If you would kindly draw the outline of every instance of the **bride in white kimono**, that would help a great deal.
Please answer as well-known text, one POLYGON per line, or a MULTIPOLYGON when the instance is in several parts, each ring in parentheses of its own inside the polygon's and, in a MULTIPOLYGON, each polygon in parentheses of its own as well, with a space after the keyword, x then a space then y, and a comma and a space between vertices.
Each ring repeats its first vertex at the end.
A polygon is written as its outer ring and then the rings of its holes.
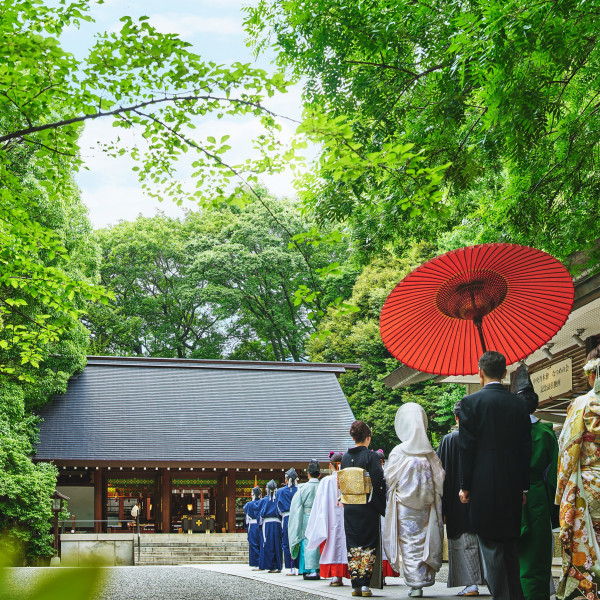
POLYGON ((427 437, 427 417, 422 407, 415 403, 408 403, 400 407, 395 417, 395 430, 402 443, 396 446, 390 454, 384 470, 387 486, 387 500, 383 542, 385 553, 393 569, 399 572, 402 565, 404 580, 411 588, 409 595, 414 598, 423 596, 422 588, 435 584, 435 575, 442 565, 443 525, 441 498, 443 490, 444 470, 427 437))

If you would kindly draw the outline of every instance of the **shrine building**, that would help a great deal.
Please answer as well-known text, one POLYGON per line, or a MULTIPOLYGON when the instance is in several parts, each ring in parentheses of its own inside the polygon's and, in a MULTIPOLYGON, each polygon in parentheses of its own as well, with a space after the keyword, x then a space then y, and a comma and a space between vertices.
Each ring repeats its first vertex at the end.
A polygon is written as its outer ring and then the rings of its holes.
POLYGON ((68 496, 72 520, 66 528, 79 532, 112 533, 132 531, 131 509, 136 502, 141 504, 140 521, 143 532, 177 533, 190 528, 220 532, 245 531, 243 507, 256 483, 263 488, 271 478, 281 484, 286 470, 293 466, 304 481, 307 462, 316 457, 326 469, 330 451, 342 451, 353 444, 348 432, 354 417, 337 379, 340 374, 358 369, 359 365, 306 363, 205 360, 90 356, 83 372, 72 377, 65 394, 54 398, 41 412, 40 438, 35 460, 54 463, 59 469, 58 491, 68 496))

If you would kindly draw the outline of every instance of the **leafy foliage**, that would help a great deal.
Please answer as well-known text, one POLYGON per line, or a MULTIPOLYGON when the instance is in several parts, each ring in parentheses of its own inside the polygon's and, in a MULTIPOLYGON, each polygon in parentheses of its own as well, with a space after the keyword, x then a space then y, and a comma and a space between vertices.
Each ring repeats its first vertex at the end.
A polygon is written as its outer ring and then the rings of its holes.
POLYGON ((423 406, 429 417, 429 434, 434 444, 447 432, 452 421, 452 407, 464 394, 463 386, 438 386, 430 383, 416 384, 404 389, 389 390, 382 379, 398 366, 398 362, 389 354, 382 341, 379 332, 379 314, 384 300, 399 280, 428 256, 430 248, 417 246, 406 258, 398 259, 388 256, 374 261, 364 269, 357 279, 349 301, 361 310, 340 315, 330 311, 320 324, 320 330, 329 329, 330 335, 318 337, 310 341, 308 347, 310 358, 315 361, 360 363, 361 371, 349 371, 340 377, 340 382, 356 417, 365 420, 373 429, 372 448, 382 448, 387 454, 398 442, 394 429, 394 419, 398 407, 405 402, 416 402, 423 406))
POLYGON ((336 145, 324 141, 317 191, 306 200, 323 222, 330 220, 346 223, 356 238, 357 247, 371 257, 392 243, 400 250, 411 239, 436 241, 441 230, 460 230, 454 241, 508 241, 533 245, 564 259, 573 251, 586 249, 600 236, 600 221, 598 217, 600 116, 598 99, 600 48, 596 34, 598 2, 579 0, 531 3, 520 0, 505 2, 455 1, 440 3, 377 0, 349 3, 342 0, 292 0, 288 2, 261 1, 248 12, 246 26, 258 50, 273 45, 279 61, 289 72, 306 80, 304 94, 309 111, 322 115, 319 119, 347 123, 346 141, 365 157, 389 154, 398 161, 397 168, 376 174, 368 170, 357 176, 349 158, 339 158, 347 177, 329 168, 340 156, 336 145), (406 159, 399 147, 418 157, 406 159))
POLYGON ((301 254, 291 239, 311 227, 299 214, 294 204, 263 195, 260 202, 247 204, 244 210, 226 206, 190 213, 182 220, 161 216, 150 219, 140 217, 134 223, 123 223, 97 233, 103 251, 102 282, 114 292, 115 300, 108 306, 99 305, 91 309, 88 323, 93 335, 93 350, 100 353, 202 358, 217 358, 226 355, 264 360, 302 360, 306 339, 315 329, 325 303, 346 298, 357 274, 348 262, 347 247, 341 243, 317 247, 306 243, 301 254), (296 301, 295 290, 310 285, 313 292, 305 303, 296 301), (348 263, 334 271, 322 271, 327 264, 348 263))
POLYGON ((0 389, 0 539, 2 543, 0 550, 5 550, 25 547, 29 556, 47 555, 52 549, 52 537, 49 526, 52 516, 50 497, 54 490, 57 473, 56 468, 48 463, 33 464, 29 457, 32 453, 32 444, 35 439, 35 418, 26 413, 23 389, 17 384, 4 381, 0 389))
POLYGON ((83 567, 75 569, 56 569, 39 571, 34 577, 26 577, 27 585, 23 587, 23 578, 14 576, 18 571, 7 567, 19 566, 18 555, 14 552, 8 551, 0 555, 0 599, 5 600, 58 600, 91 600, 98 597, 106 575, 100 567, 83 567))

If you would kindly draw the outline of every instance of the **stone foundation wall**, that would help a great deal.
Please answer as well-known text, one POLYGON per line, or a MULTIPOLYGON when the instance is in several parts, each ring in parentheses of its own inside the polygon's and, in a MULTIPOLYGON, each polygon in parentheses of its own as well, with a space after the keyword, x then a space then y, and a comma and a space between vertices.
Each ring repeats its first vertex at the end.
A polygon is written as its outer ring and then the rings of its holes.
POLYGON ((134 562, 134 546, 137 538, 134 533, 124 534, 64 534, 60 535, 61 551, 61 566, 70 566, 102 565, 107 566, 132 566, 134 562))

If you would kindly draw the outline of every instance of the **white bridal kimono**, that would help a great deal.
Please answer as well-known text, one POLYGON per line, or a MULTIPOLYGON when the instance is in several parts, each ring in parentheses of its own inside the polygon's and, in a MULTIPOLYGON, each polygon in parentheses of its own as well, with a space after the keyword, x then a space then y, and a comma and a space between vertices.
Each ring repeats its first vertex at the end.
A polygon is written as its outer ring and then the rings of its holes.
POLYGON ((443 490, 444 472, 440 461, 426 437, 427 418, 422 408, 415 403, 407 403, 400 408, 396 416, 396 433, 403 442, 392 450, 384 469, 387 486, 387 499, 383 543, 385 553, 392 568, 398 572, 402 564, 404 581, 412 588, 421 588, 434 585, 435 575, 442 565, 443 533, 443 522, 441 500, 443 490))
POLYGON ((332 577, 344 577, 349 578, 346 542, 344 527, 344 507, 338 499, 338 492, 337 471, 332 474, 323 478, 319 484, 306 530, 307 549, 311 550, 319 548, 321 544, 325 542, 320 559, 320 575, 325 578, 332 577))

